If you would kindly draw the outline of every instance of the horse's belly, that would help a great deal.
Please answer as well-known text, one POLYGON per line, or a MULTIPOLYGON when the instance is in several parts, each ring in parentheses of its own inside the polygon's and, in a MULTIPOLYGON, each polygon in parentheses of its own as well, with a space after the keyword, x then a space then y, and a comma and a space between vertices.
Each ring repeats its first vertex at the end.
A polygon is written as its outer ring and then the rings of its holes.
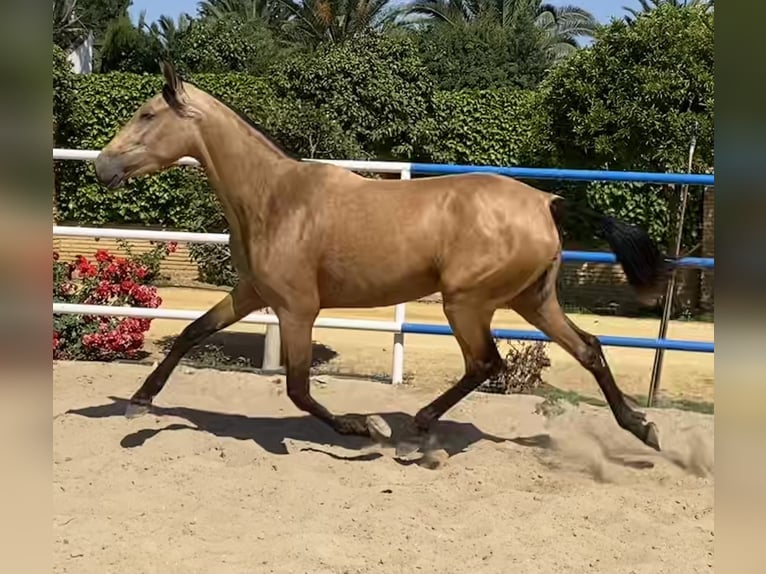
POLYGON ((319 287, 320 295, 320 303, 323 308, 350 308, 381 307, 394 305, 417 299, 428 295, 438 290, 437 278, 432 272, 419 272, 404 275, 394 276, 382 273, 377 273, 370 275, 350 275, 346 277, 320 277, 319 287))

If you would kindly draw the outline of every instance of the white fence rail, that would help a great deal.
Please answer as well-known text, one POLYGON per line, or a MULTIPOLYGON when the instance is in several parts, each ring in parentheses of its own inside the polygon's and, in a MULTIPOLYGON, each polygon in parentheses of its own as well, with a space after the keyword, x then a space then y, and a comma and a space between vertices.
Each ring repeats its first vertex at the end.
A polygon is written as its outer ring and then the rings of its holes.
MULTIPOLYGON (((61 237, 83 237, 128 239, 141 240, 228 244, 230 235, 219 233, 199 233, 137 229, 99 228, 64 226, 53 226, 53 235, 61 237)), ((404 336, 402 326, 406 319, 406 308, 404 304, 395 305, 393 321, 365 320, 319 317, 313 326, 320 328, 343 329, 394 333, 391 382, 397 384, 403 382, 404 364, 404 336)), ((191 310, 138 308, 122 306, 81 305, 53 302, 53 314, 78 314, 192 321, 203 315, 205 311, 191 310)), ((332 164, 356 171, 384 173, 399 173, 402 179, 410 179, 412 164, 404 162, 305 160, 332 164)), ((279 350, 279 331, 271 326, 278 326, 277 316, 264 313, 252 313, 241 320, 241 322, 267 325, 265 348, 276 354, 264 353, 264 367, 272 368, 278 360, 279 350)), ((99 154, 99 150, 77 150, 53 148, 53 160, 94 161, 99 154)), ((199 162, 186 156, 178 161, 178 165, 198 166, 199 162)))

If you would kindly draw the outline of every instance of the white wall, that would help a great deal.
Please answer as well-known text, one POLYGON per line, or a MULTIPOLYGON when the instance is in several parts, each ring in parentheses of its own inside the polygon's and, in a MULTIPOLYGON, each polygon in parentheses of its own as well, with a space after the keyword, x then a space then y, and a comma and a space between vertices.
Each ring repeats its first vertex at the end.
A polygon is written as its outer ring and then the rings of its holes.
POLYGON ((73 71, 76 73, 89 74, 92 72, 93 58, 93 34, 91 32, 85 40, 85 41, 68 54, 67 58, 73 65, 73 71))

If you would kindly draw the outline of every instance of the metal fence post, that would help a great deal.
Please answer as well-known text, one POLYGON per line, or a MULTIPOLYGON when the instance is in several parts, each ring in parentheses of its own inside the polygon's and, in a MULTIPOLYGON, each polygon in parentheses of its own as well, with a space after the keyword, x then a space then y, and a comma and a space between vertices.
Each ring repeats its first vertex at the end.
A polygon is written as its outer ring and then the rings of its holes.
MULTIPOLYGON (((663 310, 659 328, 658 339, 662 339, 666 337, 672 309, 677 275, 677 269, 673 268, 667 286, 663 310)), ((658 348, 655 353, 646 406, 652 408, 656 394, 659 388, 664 358, 664 349, 658 348)), ((674 247, 673 257, 679 258, 683 237, 685 214, 688 196, 688 184, 683 184, 682 189, 678 217, 679 218, 674 247)), ((687 174, 691 172, 697 137, 696 132, 697 127, 695 126, 692 136, 689 149, 687 174)))

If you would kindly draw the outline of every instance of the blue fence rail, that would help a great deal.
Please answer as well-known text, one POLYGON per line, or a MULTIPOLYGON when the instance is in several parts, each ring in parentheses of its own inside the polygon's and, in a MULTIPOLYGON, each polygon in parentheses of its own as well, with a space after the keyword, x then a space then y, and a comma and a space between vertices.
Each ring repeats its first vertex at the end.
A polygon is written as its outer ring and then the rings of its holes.
POLYGON ((610 181, 663 184, 680 184, 714 186, 714 174, 661 173, 625 171, 586 170, 547 168, 457 165, 445 164, 411 163, 411 173, 421 174, 438 175, 473 173, 496 173, 518 178, 571 180, 576 181, 610 181))
MULTIPOLYGON (((616 264, 617 262, 616 256, 612 253, 606 252, 576 251, 562 251, 562 260, 566 262, 603 263, 616 264)), ((686 267, 710 269, 714 268, 714 258, 686 257, 676 261, 677 265, 681 267, 686 267)))
MULTIPOLYGON (((612 336, 597 336, 602 345, 609 346, 650 349, 659 349, 694 352, 709 353, 714 353, 714 342, 707 342, 666 339, 636 338, 632 337, 612 336)), ((548 342, 552 341, 541 331, 505 329, 495 329, 492 332, 495 339, 537 341, 548 342)), ((450 326, 446 325, 412 323, 402 323, 402 333, 432 335, 453 335, 450 326)))

